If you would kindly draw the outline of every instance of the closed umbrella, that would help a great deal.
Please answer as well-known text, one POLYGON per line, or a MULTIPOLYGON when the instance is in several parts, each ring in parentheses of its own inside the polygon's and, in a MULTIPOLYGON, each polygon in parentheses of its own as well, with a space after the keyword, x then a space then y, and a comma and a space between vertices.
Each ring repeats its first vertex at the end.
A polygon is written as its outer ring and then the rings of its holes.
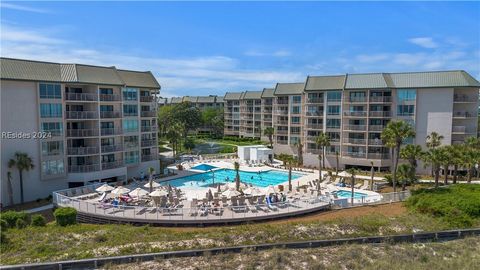
POLYGON ((137 197, 139 198, 148 194, 149 193, 145 190, 140 188, 137 188, 132 191, 128 194, 132 197, 137 197))
POLYGON ((110 191, 114 189, 115 188, 107 184, 103 184, 103 185, 97 188, 96 187, 96 191, 101 192, 106 192, 110 191))
POLYGON ((261 190, 255 187, 250 187, 244 190, 245 195, 246 194, 252 195, 256 196, 254 195, 259 195, 263 194, 261 190))
POLYGON ((274 186, 270 185, 269 185, 266 191, 267 196, 268 195, 274 193, 275 193, 277 192, 274 186))
POLYGON ((339 173, 338 176, 343 177, 351 177, 351 174, 345 171, 343 171, 339 173))
POLYGON ((168 195, 168 191, 167 193, 165 190, 162 190, 158 189, 148 194, 149 195, 152 197, 160 197, 168 195))
POLYGON ((221 185, 219 185, 221 184, 217 185, 217 192, 220 193, 221 193, 221 185))
MULTIPOLYGON (((162 186, 158 183, 154 181, 152 181, 152 187, 155 188, 162 186)), ((149 188, 150 186, 149 182, 147 182, 144 186, 144 187, 149 188)))
POLYGON ((208 200, 211 201, 213 200, 213 195, 211 189, 209 189, 207 195, 208 200))
POLYGON ((121 195, 129 192, 131 190, 122 186, 120 186, 116 188, 110 193, 117 195, 121 195))
POLYGON ((229 197, 237 196, 241 194, 241 193, 237 191, 234 189, 229 189, 225 191, 221 194, 224 196, 229 197))

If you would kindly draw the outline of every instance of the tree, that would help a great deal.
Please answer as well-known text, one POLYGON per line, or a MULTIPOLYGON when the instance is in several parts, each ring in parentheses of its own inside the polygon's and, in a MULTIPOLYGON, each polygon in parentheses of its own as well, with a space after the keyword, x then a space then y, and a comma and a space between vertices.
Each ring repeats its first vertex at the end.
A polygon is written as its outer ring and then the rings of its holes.
POLYGON ((455 144, 451 146, 451 163, 453 166, 453 184, 457 183, 458 174, 458 170, 463 164, 463 154, 466 149, 465 145, 459 144, 455 144))
POLYGON ((239 191, 240 189, 240 176, 239 172, 240 166, 239 162, 234 162, 234 168, 236 172, 235 182, 236 190, 239 191))
POLYGON ((444 185, 448 185, 448 170, 453 161, 453 146, 449 145, 445 146, 442 146, 437 149, 440 149, 442 151, 443 157, 443 161, 441 165, 443 166, 444 172, 444 185))
POLYGON ((14 153, 14 158, 10 159, 8 163, 8 167, 11 168, 16 167, 19 173, 20 187, 21 203, 24 203, 24 198, 23 179, 23 173, 24 171, 28 172, 30 170, 34 168, 34 166, 33 161, 31 157, 29 157, 27 153, 19 152, 14 153))
POLYGON ((175 123, 168 127, 168 129, 166 135, 167 138, 171 144, 174 158, 177 155, 178 151, 178 145, 179 139, 182 133, 181 128, 181 126, 177 123, 175 123))
POLYGON ((287 164, 288 160, 292 158, 292 156, 284 153, 282 153, 278 155, 277 158, 282 161, 285 169, 287 169, 287 164))
POLYGON ((415 133, 411 125, 410 125, 404 121, 400 120, 401 121, 391 121, 387 124, 386 128, 382 131, 381 138, 385 145, 391 149, 393 154, 393 178, 392 176, 393 191, 396 192, 396 184, 397 180, 396 175, 398 165, 400 149, 405 139, 410 138, 415 136, 415 133))
POLYGON ((433 148, 428 151, 424 154, 422 158, 425 163, 425 166, 431 166, 433 170, 434 174, 435 184, 436 189, 439 185, 439 174, 441 167, 441 165, 446 161, 443 161, 447 158, 443 150, 439 148, 433 148))
POLYGON ((274 149, 273 148, 273 142, 274 128, 272 127, 268 127, 266 128, 265 128, 264 132, 264 136, 267 136, 269 140, 270 146, 270 148, 274 149))
POLYGON ((407 160, 410 166, 412 180, 416 180, 416 171, 418 164, 417 160, 421 159, 423 152, 421 148, 421 146, 417 145, 410 144, 403 147, 400 151, 400 157, 405 160, 407 160))
POLYGON ((293 190, 292 185, 292 167, 296 164, 298 163, 298 159, 292 156, 287 159, 287 160, 289 172, 288 175, 288 181, 289 191, 291 192, 293 190))
POLYGON ((325 153, 326 147, 330 146, 330 139, 326 133, 320 132, 316 139, 316 144, 320 151, 319 152, 319 181, 322 181, 322 168, 325 167, 325 153))
POLYGON ((335 151, 336 163, 335 171, 335 175, 336 177, 338 176, 339 160, 339 152, 337 151, 335 151))
MULTIPOLYGON (((441 144, 441 142, 444 138, 444 136, 440 135, 436 132, 431 132, 426 138, 426 146, 429 150, 434 149, 440 146, 441 144)), ((431 174, 433 177, 434 170, 432 167, 431 174)))
POLYGON ((370 191, 371 190, 373 190, 374 176, 375 172, 374 167, 374 162, 372 161, 370 162, 371 166, 371 178, 369 186, 370 191))
POLYGON ((402 184, 402 191, 405 191, 408 180, 412 180, 414 179, 410 179, 412 170, 411 165, 407 164, 400 164, 398 168, 398 179, 402 184))
POLYGON ((207 108, 203 110, 202 110, 200 114, 201 114, 201 118, 203 125, 209 128, 213 131, 213 135, 217 137, 221 135, 223 131, 224 123, 224 119, 223 115, 224 115, 223 109, 219 108, 207 108))
POLYGON ((172 113, 174 105, 166 105, 168 106, 163 106, 159 108, 157 116, 158 116, 158 121, 157 121, 159 129, 159 132, 160 136, 164 136, 167 132, 169 127, 173 124, 173 113, 172 113))
POLYGON ((198 128, 201 121, 201 117, 199 109, 195 107, 189 102, 182 102, 182 103, 175 105, 172 110, 172 116, 175 122, 179 123, 182 127, 183 139, 186 140, 189 131, 198 128))
POLYGON ((9 170, 7 173, 7 180, 8 186, 7 184, 9 200, 10 205, 12 205, 14 204, 13 191, 12 178, 12 174, 9 170))
POLYGON ((472 176, 475 165, 479 163, 480 157, 479 158, 480 153, 475 149, 471 148, 467 146, 463 153, 462 158, 462 162, 463 166, 467 169, 467 183, 471 183, 472 176))
POLYGON ((153 192, 153 175, 155 171, 153 167, 149 167, 148 169, 149 177, 149 191, 150 193, 153 192))
POLYGON ((350 168, 346 171, 351 175, 351 203, 353 206, 354 202, 354 191, 355 181, 355 177, 357 173, 357 170, 354 168, 350 168))
POLYGON ((295 143, 295 145, 297 148, 298 159, 297 161, 299 166, 303 165, 303 145, 299 139, 298 142, 295 143))

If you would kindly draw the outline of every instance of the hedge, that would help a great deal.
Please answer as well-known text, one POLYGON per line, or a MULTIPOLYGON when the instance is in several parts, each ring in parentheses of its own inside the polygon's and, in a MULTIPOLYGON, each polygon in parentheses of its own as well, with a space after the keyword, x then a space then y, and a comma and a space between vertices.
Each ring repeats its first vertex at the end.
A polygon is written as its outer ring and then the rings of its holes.
POLYGON ((42 227, 46 225, 46 221, 44 217, 45 216, 43 216, 39 214, 36 214, 31 217, 31 225, 34 226, 38 227, 42 227))
POLYGON ((54 214, 56 221, 57 225, 64 226, 71 225, 76 223, 77 210, 73 208, 69 207, 65 207, 63 208, 59 208, 55 210, 54 214))
POLYGON ((9 228, 13 228, 16 227, 17 221, 17 220, 21 219, 22 220, 26 223, 28 224, 28 215, 27 213, 22 211, 22 212, 13 211, 9 210, 11 211, 7 211, 0 214, 0 219, 5 220, 9 228))

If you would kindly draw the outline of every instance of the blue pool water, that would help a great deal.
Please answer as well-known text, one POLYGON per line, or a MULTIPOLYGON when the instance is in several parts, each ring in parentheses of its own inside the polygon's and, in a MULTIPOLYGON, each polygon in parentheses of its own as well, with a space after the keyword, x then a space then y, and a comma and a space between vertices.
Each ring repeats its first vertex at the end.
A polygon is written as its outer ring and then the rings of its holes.
MULTIPOLYGON (((337 196, 341 198, 351 198, 351 191, 340 190, 336 192, 337 196)), ((354 192, 354 198, 359 199, 363 197, 367 197, 367 194, 356 192, 354 192)))
MULTIPOLYGON (((201 187, 207 187, 215 183, 219 183, 234 182, 236 174, 235 170, 229 169, 220 169, 212 172, 207 172, 183 177, 164 182, 176 187, 190 187, 194 186, 201 187)), ((266 187, 270 185, 277 185, 286 181, 288 181, 288 172, 286 172, 271 170, 272 171, 260 172, 261 173, 240 171, 240 182, 251 184, 260 187, 266 187)), ((303 174, 292 172, 292 180, 303 176, 303 174)))
POLYGON ((197 165, 191 168, 192 169, 198 170, 207 171, 217 168, 217 167, 211 165, 205 164, 201 164, 197 165))

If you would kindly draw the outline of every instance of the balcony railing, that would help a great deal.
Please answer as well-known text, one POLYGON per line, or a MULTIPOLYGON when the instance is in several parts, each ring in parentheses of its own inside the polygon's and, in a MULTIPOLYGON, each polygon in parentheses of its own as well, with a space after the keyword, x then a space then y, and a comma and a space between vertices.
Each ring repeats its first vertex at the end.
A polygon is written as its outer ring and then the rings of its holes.
POLYGON ((276 140, 277 144, 281 144, 284 145, 288 144, 288 140, 277 140, 277 142, 276 140))
POLYGON ((383 141, 380 139, 369 139, 368 143, 370 144, 368 145, 383 145, 383 141))
POLYGON ((312 116, 319 117, 323 116, 323 111, 307 111, 306 114, 306 116, 312 116))
POLYGON ((347 99, 347 102, 353 103, 358 102, 365 102, 367 101, 366 97, 351 97, 347 99))
POLYGON ((71 101, 98 101, 98 95, 94 93, 65 93, 65 99, 71 101))
POLYGON ((153 96, 140 96, 140 102, 153 102, 153 96))
POLYGON ((135 158, 125 158, 125 164, 134 164, 139 163, 139 158, 137 157, 135 158))
POLYGON ((390 154, 386 153, 368 153, 368 158, 371 159, 390 159, 390 154))
POLYGON ((324 102, 323 98, 307 98, 307 103, 312 103, 316 104, 320 103, 324 103, 324 102))
POLYGON ((156 111, 141 111, 141 117, 156 117, 156 111))
POLYGON ((276 134, 288 135, 286 134, 288 134, 288 130, 276 130, 276 134))
POLYGON ((129 143, 125 143, 124 146, 125 149, 134 149, 139 147, 139 143, 137 142, 133 143, 131 142, 127 142, 129 143))
POLYGON ((113 94, 100 94, 100 101, 107 101, 105 102, 114 101, 121 101, 122 99, 121 95, 113 94))
POLYGON ((472 98, 467 95, 465 95, 455 94, 454 97, 454 102, 460 102, 471 103, 475 103, 478 101, 474 98, 472 98))
POLYGON ((99 130, 97 129, 67 129, 66 136, 69 137, 91 137, 98 136, 99 132, 99 130))
POLYGON ((155 155, 149 154, 151 155, 142 155, 141 158, 143 162, 146 161, 156 160, 156 155, 155 155))
POLYGON ((123 151, 123 145, 119 144, 117 145, 107 145, 101 146, 101 149, 102 153, 106 153, 115 152, 123 151))
POLYGON ((63 136, 63 130, 59 129, 54 129, 49 130, 45 130, 41 131, 44 132, 52 136, 53 137, 58 137, 63 136))
POLYGON ((144 147, 154 146, 156 145, 156 141, 155 139, 151 139, 149 140, 142 140, 141 142, 141 146, 144 147))
POLYGON ((366 140, 364 139, 360 139, 348 138, 344 138, 343 141, 344 143, 349 144, 358 144, 362 145, 366 144, 366 140))
POLYGON ((288 115, 288 110, 275 110, 275 113, 281 115, 288 115))
POLYGON ((90 146, 92 147, 68 147, 67 150, 68 155, 91 155, 98 154, 99 152, 99 147, 95 146, 90 146))
POLYGON ((346 157, 361 158, 366 158, 366 152, 343 152, 343 154, 342 155, 346 157))
POLYGON ((311 124, 307 123, 306 127, 309 129, 323 129, 323 124, 311 124))
POLYGON ((364 125, 345 125, 344 128, 344 130, 362 131, 365 131, 366 130, 366 126, 364 125))
POLYGON ((94 111, 67 111, 66 114, 66 119, 98 119, 98 112, 94 111))
POLYGON ((157 126, 142 126, 141 128, 141 132, 156 132, 157 130, 157 126))
POLYGON ((102 163, 102 170, 106 170, 111 169, 122 167, 124 166, 124 162, 122 161, 114 161, 112 162, 102 163))
POLYGON ((100 113, 100 117, 103 118, 120 118, 122 117, 120 112, 108 111, 101 111, 100 113))
POLYGON ((387 103, 391 102, 391 97, 389 96, 370 96, 369 99, 370 102, 383 103, 387 103))
POLYGON ((456 111, 458 112, 454 112, 453 115, 454 118, 471 118, 476 117, 476 114, 472 112, 466 112, 456 111))
POLYGON ((369 130, 372 131, 384 131, 382 130, 386 127, 383 125, 369 125, 369 130))
POLYGON ((102 136, 117 135, 121 135, 123 132, 121 128, 102 128, 101 130, 101 134, 102 136))
POLYGON ((90 165, 76 165, 68 166, 68 172, 71 173, 82 173, 98 171, 100 170, 100 165, 98 164, 94 164, 90 165))
POLYGON ((282 120, 277 120, 276 123, 278 125, 288 125, 288 121, 282 120))
POLYGON ((391 112, 389 111, 370 111, 369 114, 370 117, 391 117, 391 112))
POLYGON ((466 133, 466 126, 452 126, 452 132, 455 133, 466 133))
POLYGON ((278 100, 277 99, 276 104, 284 104, 282 105, 288 104, 288 100, 278 100))
POLYGON ((364 117, 368 114, 367 113, 366 111, 345 111, 344 114, 344 116, 362 117, 364 117))

